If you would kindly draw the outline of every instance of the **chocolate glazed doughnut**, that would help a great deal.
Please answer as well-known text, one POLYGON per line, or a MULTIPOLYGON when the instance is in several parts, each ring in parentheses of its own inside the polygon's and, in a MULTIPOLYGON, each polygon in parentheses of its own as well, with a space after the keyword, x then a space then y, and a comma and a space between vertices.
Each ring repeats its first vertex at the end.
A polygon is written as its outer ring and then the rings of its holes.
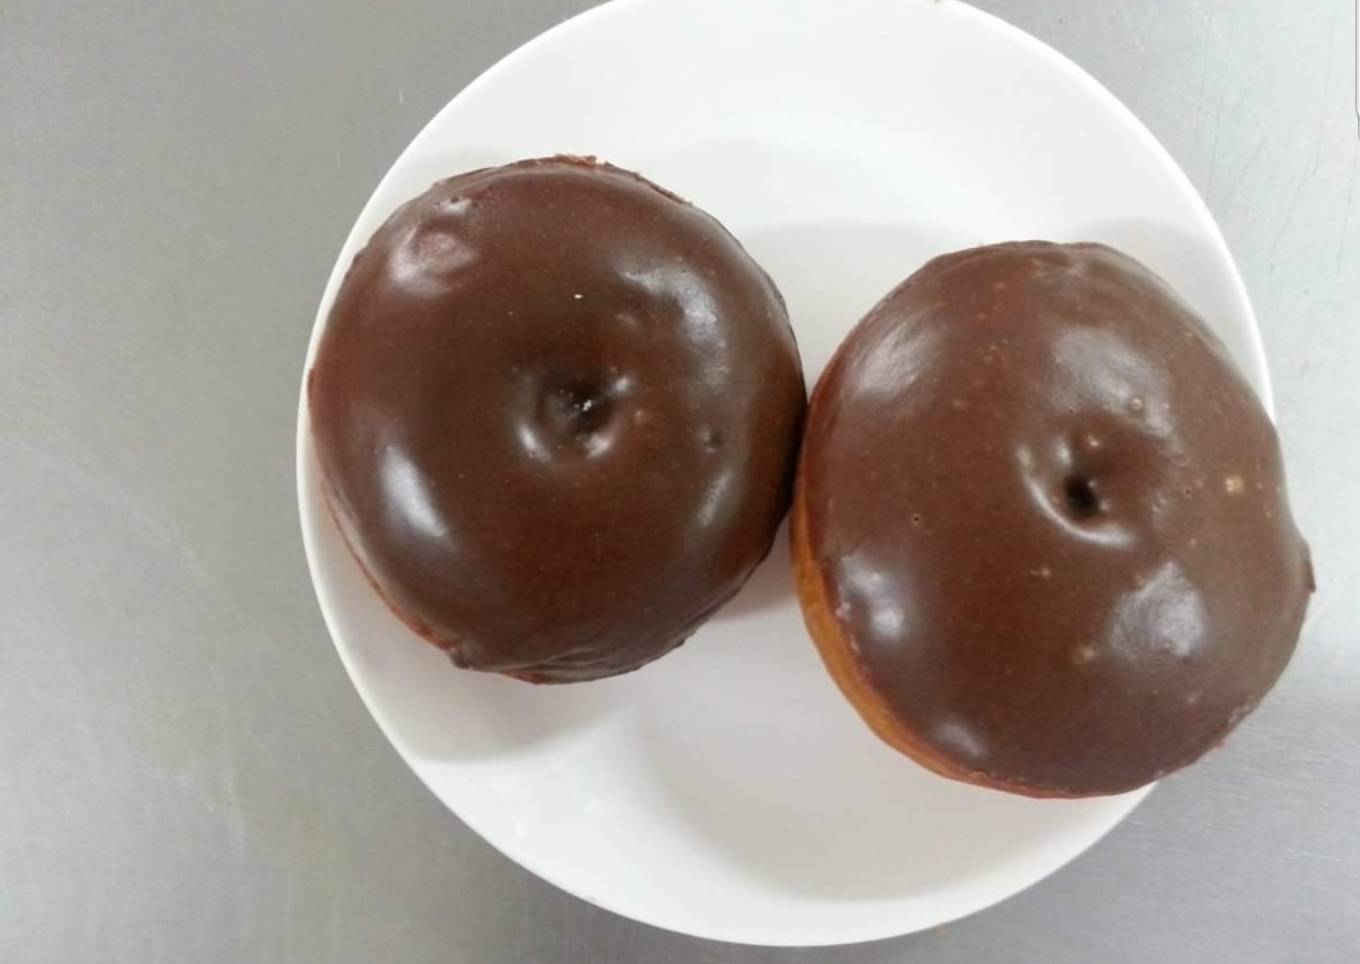
POLYGON ((351 549, 378 592, 407 624, 461 665, 542 683, 587 680, 633 670, 676 646, 737 590, 766 553, 787 506, 805 396, 797 350, 783 303, 772 282, 716 220, 637 175, 583 158, 557 157, 470 172, 441 182, 394 213, 357 256, 335 299, 309 379, 310 412, 327 499, 351 549))
POLYGON ((1308 549, 1295 528, 1286 499, 1278 440, 1268 417, 1215 338, 1163 282, 1131 258, 1101 245, 1028 242, 981 248, 936 258, 885 298, 843 343, 814 391, 793 514, 793 554, 804 615, 830 671, 869 724, 885 741, 945 776, 1033 796, 1086 796, 1131 790, 1185 765, 1217 745, 1270 688, 1291 656, 1313 585, 1308 549))

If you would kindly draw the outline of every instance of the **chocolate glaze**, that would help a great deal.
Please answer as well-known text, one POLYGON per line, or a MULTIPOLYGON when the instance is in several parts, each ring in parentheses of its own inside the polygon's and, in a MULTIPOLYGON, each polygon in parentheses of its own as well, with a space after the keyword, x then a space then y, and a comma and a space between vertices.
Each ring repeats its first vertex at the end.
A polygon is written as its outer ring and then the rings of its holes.
POLYGON ((1026 242, 963 251, 934 260, 886 297, 843 343, 813 395, 800 478, 809 544, 832 611, 868 687, 927 750, 988 784, 1046 795, 1097 795, 1136 788, 1196 759, 1219 742, 1271 687, 1293 651, 1313 582, 1309 557, 1286 503, 1279 447, 1271 422, 1215 337, 1163 282, 1132 259, 1103 245, 1026 242))
POLYGON ((782 300, 770 280, 715 219, 634 174, 582 158, 552 158, 475 171, 443 181, 398 210, 358 254, 334 302, 310 378, 311 423, 330 505, 360 564, 396 613, 460 665, 542 681, 586 680, 634 669, 677 645, 737 590, 766 553, 786 507, 805 396, 798 354, 782 300))

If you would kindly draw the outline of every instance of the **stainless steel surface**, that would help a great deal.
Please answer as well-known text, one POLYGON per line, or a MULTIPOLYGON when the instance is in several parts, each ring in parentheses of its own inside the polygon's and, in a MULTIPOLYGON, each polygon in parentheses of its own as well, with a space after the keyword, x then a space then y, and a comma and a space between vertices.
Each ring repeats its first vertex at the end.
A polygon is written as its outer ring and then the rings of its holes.
POLYGON ((1320 584, 1300 651, 1280 688, 1219 753, 1162 786, 1128 822, 1070 868, 998 908, 932 933, 848 949, 785 952, 706 943, 636 925, 563 894, 500 857, 440 806, 385 743, 344 676, 314 604, 299 544, 293 489, 293 422, 299 369, 316 300, 342 237, 379 176, 427 117, 493 60, 589 1, 425 0, 401 4, 267 0, 188 5, 172 0, 0 0, 0 698, 0 953, 3 961, 926 962, 1347 962, 1360 955, 1360 507, 1360 376, 1360 147, 1353 111, 1352 0, 978 0, 1082 63, 1137 111, 1185 168, 1222 224, 1256 303, 1270 356, 1297 514, 1314 547, 1320 584))

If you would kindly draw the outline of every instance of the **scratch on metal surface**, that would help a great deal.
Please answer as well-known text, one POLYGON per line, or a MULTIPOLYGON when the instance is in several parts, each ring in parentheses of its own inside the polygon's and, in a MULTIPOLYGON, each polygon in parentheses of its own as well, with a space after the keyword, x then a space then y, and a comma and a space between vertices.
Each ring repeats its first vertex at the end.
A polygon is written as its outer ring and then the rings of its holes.
POLYGON ((1344 256, 1347 244, 1353 202, 1357 177, 1360 176, 1360 150, 1357 150, 1352 164, 1345 202, 1342 209, 1341 229, 1337 255, 1337 270, 1342 269, 1344 262, 1344 256))
POLYGON ((1145 54, 1147 47, 1144 36, 1138 30, 1129 9, 1128 0, 1117 0, 1115 7, 1116 11, 1125 24, 1128 33, 1131 37, 1137 50, 1141 54, 1145 54))
POLYGON ((113 511, 110 515, 130 521, 137 534, 144 542, 174 553, 197 583, 206 587, 213 583, 211 575, 200 559, 191 542, 172 520, 163 516, 115 479, 99 473, 77 459, 63 458, 20 436, 13 440, 26 450, 24 458, 52 475, 87 491, 93 502, 107 506, 113 511))
POLYGON ((1244 182, 1249 171, 1262 152, 1269 139, 1263 134, 1258 134, 1256 142, 1224 196, 1222 202, 1225 207, 1231 202, 1244 182))
POLYGON ((209 671, 216 691, 215 700, 220 718, 219 769, 219 780, 222 792, 223 814, 231 859, 231 873, 236 892, 241 924, 245 923, 252 911, 252 905, 248 875, 246 814, 242 804, 237 785, 238 762, 231 715, 231 697, 218 665, 210 664, 209 671))
POLYGON ((1202 28, 1215 39, 1222 39, 1221 33, 1218 29, 1215 19, 1206 10, 1204 0, 1192 0, 1190 8, 1199 21, 1202 28))
MULTIPOLYGON (((1209 154, 1208 181, 1214 180, 1217 171, 1224 115, 1224 106, 1228 92, 1228 84, 1220 83, 1218 101, 1213 113, 1214 119, 1213 136, 1209 154)), ((1237 18, 1230 21, 1224 46, 1225 52, 1224 58, 1226 62, 1230 60, 1235 49, 1237 26, 1237 18)))
POLYGON ((1201 15, 1206 26, 1202 34, 1202 48, 1200 58, 1200 73, 1196 101, 1197 106, 1196 113, 1195 134, 1197 140, 1207 114, 1206 105, 1206 93, 1208 84, 1210 57, 1212 43, 1217 37, 1216 31, 1211 28, 1199 0, 1196 0, 1195 8, 1201 15))
POLYGON ((1287 204, 1283 215, 1278 222, 1269 249, 1269 257, 1272 263, 1285 233, 1292 221, 1308 182, 1308 178, 1298 178, 1287 204))
POLYGON ((1314 176, 1321 165, 1325 136, 1328 121, 1331 87, 1330 82, 1336 44, 1338 17, 1334 14, 1328 31, 1327 44, 1327 53, 1322 76, 1322 95, 1318 121, 1313 162, 1308 177, 1314 176))
MULTIPOLYGON (((1327 53, 1321 78, 1322 95, 1319 100, 1317 124, 1312 162, 1305 175, 1298 179, 1284 213, 1274 233, 1270 247, 1270 256, 1273 260, 1285 232, 1292 221, 1307 184, 1317 173, 1321 166, 1326 134, 1330 117, 1330 87, 1336 42, 1338 19, 1334 14, 1327 36, 1327 53)), ((1343 215, 1341 231, 1341 245, 1338 256, 1338 262, 1344 249, 1348 215, 1343 215)), ((1349 210, 1350 192, 1353 188, 1353 179, 1348 191, 1348 198, 1345 210, 1349 210)))
POLYGON ((343 919, 340 888, 330 888, 330 897, 331 903, 327 925, 327 934, 330 951, 333 956, 338 953, 340 937, 340 928, 343 919))
POLYGON ((1343 858, 1333 854, 1322 853, 1301 848, 1285 847, 1285 852, 1298 856, 1303 857, 1334 862, 1342 862, 1343 858))
POLYGON ((1140 103, 1148 73, 1147 67, 1148 54, 1154 45, 1145 41, 1151 41, 1155 32, 1160 25, 1161 19, 1167 8, 1167 4, 1159 4, 1155 7, 1152 17, 1143 30, 1143 39, 1138 41, 1139 54, 1137 74, 1130 104, 1136 108, 1140 103))

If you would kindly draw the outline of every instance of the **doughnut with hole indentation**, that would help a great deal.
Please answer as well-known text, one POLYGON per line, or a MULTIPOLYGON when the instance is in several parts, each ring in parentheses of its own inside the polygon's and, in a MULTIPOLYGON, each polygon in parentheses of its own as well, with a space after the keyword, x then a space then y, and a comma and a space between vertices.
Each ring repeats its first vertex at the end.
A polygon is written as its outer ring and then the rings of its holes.
POLYGON ((1309 553, 1289 514, 1276 432, 1257 399, 1205 325, 1160 279, 1128 256, 1101 245, 1024 242, 974 249, 936 258, 883 299, 843 342, 812 395, 791 522, 795 572, 806 621, 834 678, 879 737, 936 772, 981 785, 1036 796, 1085 796, 1134 789, 1191 762, 1220 742, 1274 683, 1293 651, 1312 587, 1309 553))
POLYGON ((585 680, 632 670, 672 649, 736 591, 766 553, 787 506, 805 399, 798 353, 782 299, 770 279, 715 219, 637 175, 585 158, 557 157, 471 172, 440 182, 393 214, 354 259, 329 314, 309 379, 310 418, 327 501, 351 549, 377 591, 406 623, 462 665, 543 683, 585 680))

